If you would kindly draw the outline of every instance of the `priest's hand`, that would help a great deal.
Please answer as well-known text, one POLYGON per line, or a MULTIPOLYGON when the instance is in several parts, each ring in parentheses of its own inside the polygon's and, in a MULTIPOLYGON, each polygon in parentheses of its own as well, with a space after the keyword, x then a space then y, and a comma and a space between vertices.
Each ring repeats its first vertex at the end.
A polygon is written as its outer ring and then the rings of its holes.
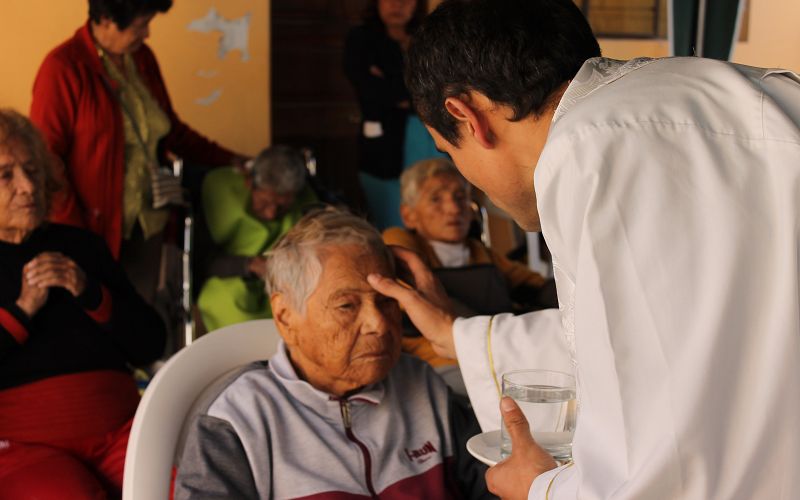
POLYGON ((528 494, 534 479, 543 473, 558 466, 553 458, 535 442, 531 434, 528 421, 514 400, 508 397, 503 397, 500 404, 502 416, 512 443, 512 454, 507 458, 488 470, 486 474, 486 483, 490 492, 505 500, 524 500, 528 498, 528 494))
POLYGON ((413 251, 395 246, 390 247, 396 258, 399 279, 411 285, 411 287, 402 285, 395 280, 375 274, 368 275, 368 281, 375 290, 398 301, 416 327, 430 342, 435 352, 440 356, 455 359, 456 355, 452 327, 455 319, 448 297, 442 286, 431 271, 413 251))

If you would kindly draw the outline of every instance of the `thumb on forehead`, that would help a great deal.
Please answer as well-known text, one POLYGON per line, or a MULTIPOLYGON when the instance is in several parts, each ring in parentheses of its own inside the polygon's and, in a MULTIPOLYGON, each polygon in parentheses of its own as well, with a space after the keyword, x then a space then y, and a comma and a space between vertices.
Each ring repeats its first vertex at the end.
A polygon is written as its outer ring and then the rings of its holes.
POLYGON ((402 302, 411 298, 409 296, 413 293, 410 289, 401 285, 394 279, 386 277, 375 273, 367 275, 367 281, 378 293, 402 302))

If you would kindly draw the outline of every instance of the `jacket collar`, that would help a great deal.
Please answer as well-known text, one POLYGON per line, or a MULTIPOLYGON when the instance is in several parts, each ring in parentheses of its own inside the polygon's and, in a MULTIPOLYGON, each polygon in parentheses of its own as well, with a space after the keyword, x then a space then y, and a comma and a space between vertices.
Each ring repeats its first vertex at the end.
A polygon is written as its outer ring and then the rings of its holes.
MULTIPOLYGON (((96 45, 91 33, 91 20, 87 20, 85 24, 75 32, 74 39, 83 55, 84 60, 88 63, 92 70, 99 74, 102 79, 116 91, 119 87, 118 83, 108 75, 100 56, 98 47, 96 45)), ((144 43, 137 51, 131 54, 134 62, 141 76, 146 79, 146 73, 142 56, 149 48, 144 43)))
POLYGON ((84 59, 91 69, 99 75, 104 81, 108 85, 114 90, 118 90, 119 84, 113 79, 108 76, 102 61, 97 47, 91 33, 91 20, 87 20, 85 24, 75 32, 74 39, 83 54, 84 59))
POLYGON ((652 58, 639 58, 623 61, 600 57, 596 57, 587 60, 570 83, 559 104, 554 115, 552 122, 554 124, 578 102, 598 89, 619 79, 631 72, 657 60, 652 58))
POLYGON ((105 71, 96 45, 91 33, 91 21, 89 20, 80 28, 75 33, 74 38, 84 52, 93 69, 105 73, 105 71))
POLYGON ((299 378, 289 359, 288 351, 285 344, 281 339, 276 353, 269 361, 269 369, 292 397, 304 405, 313 409, 323 415, 329 414, 335 411, 335 415, 338 419, 340 401, 344 400, 354 404, 360 404, 379 405, 383 399, 386 391, 386 381, 384 380, 363 388, 361 391, 346 398, 340 398, 317 389, 307 382, 299 378))

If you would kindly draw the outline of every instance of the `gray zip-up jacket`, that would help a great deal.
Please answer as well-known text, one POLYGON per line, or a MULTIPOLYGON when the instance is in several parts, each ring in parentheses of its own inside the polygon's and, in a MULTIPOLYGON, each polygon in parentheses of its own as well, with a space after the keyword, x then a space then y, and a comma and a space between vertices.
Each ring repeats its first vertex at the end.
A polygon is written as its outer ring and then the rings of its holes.
POLYGON ((469 437, 480 432, 470 408, 456 402, 444 383, 427 364, 404 354, 385 379, 347 398, 337 398, 314 388, 297 376, 288 358, 285 346, 282 342, 278 352, 269 362, 254 363, 235 374, 201 405, 191 424, 178 468, 175 489, 175 499, 324 498, 427 498, 432 499, 489 497, 483 478, 485 467, 467 455, 464 443, 469 437))

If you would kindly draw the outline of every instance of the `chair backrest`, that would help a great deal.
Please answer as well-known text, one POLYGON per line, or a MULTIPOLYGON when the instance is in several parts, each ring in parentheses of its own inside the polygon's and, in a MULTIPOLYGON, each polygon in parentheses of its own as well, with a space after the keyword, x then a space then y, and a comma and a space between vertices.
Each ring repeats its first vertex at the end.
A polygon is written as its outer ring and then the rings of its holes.
POLYGON ((207 386, 232 369, 250 362, 270 358, 277 349, 279 336, 273 320, 255 320, 222 328, 207 334, 175 354, 157 373, 145 391, 134 418, 126 454, 123 484, 123 500, 168 499, 175 448, 186 417, 195 400, 207 386))

